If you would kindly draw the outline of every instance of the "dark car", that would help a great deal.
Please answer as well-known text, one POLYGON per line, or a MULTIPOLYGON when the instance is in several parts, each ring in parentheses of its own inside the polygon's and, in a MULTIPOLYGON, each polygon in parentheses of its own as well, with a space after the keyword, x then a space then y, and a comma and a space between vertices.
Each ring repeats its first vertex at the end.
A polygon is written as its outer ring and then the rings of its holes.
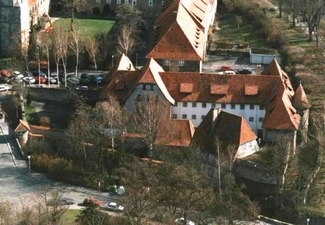
POLYGON ((252 74, 252 71, 248 69, 243 69, 236 72, 239 74, 252 74))
POLYGON ((83 84, 87 84, 91 82, 91 79, 89 75, 85 73, 82 73, 80 76, 80 83, 83 84))
POLYGON ((72 205, 76 203, 77 202, 73 199, 68 197, 64 197, 60 199, 60 203, 63 205, 72 205))
POLYGON ((46 78, 47 77, 45 73, 41 70, 40 71, 36 70, 32 72, 32 75, 35 77, 42 77, 46 78))
POLYGON ((102 83, 103 79, 100 75, 94 75, 90 76, 90 79, 91 83, 98 84, 102 83))

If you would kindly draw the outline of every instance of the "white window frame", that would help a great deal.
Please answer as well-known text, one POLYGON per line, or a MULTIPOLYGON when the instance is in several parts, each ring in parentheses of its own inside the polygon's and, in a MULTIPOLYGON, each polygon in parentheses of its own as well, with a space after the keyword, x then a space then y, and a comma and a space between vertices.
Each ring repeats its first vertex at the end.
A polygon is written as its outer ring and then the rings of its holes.
POLYGON ((177 119, 177 114, 172 114, 172 119, 177 119))
POLYGON ((132 5, 137 5, 137 0, 132 0, 132 5))
POLYGON ((187 119, 187 114, 182 114, 182 119, 187 119))
POLYGON ((180 60, 179 59, 178 64, 180 67, 184 66, 184 60, 180 60))
POLYGON ((254 117, 249 117, 249 122, 254 122, 254 117))
POLYGON ((153 0, 148 0, 148 6, 153 6, 153 0))
POLYGON ((163 63, 164 66, 169 66, 170 63, 168 59, 165 59, 163 63))

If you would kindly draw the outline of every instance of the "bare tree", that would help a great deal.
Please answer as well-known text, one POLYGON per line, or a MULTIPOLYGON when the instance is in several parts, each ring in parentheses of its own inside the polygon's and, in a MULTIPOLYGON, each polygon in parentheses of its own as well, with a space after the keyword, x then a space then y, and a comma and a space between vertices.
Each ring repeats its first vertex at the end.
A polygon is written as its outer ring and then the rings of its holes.
POLYGON ((71 13, 70 28, 71 32, 72 31, 74 30, 74 26, 75 12, 77 12, 84 9, 85 8, 87 4, 87 0, 65 0, 64 3, 64 7, 69 9, 71 13))
POLYGON ((167 102, 157 96, 151 94, 143 95, 141 102, 140 100, 137 105, 134 113, 131 119, 134 131, 143 135, 143 140, 149 149, 149 154, 148 152, 149 157, 153 157, 153 151, 154 141, 156 140, 159 129, 161 125, 165 119, 169 118, 170 114, 170 108, 167 102))
POLYGON ((51 38, 49 38, 49 34, 43 33, 43 35, 41 37, 41 43, 43 48, 42 48, 46 56, 47 62, 47 71, 48 79, 47 77, 48 85, 50 85, 50 61, 51 47, 53 46, 51 40, 51 38))
POLYGON ((324 16, 325 8, 325 1, 321 0, 303 0, 302 3, 302 11, 303 17, 307 24, 308 28, 309 37, 309 41, 312 41, 313 39, 313 32, 317 32, 317 29, 320 23, 321 18, 324 16))
POLYGON ((70 37, 69 46, 70 48, 73 52, 76 58, 75 72, 75 76, 77 76, 78 72, 79 61, 79 57, 82 46, 83 43, 81 42, 80 37, 80 32, 78 30, 74 29, 70 31, 70 37))
POLYGON ((96 39, 94 38, 88 38, 87 40, 86 38, 84 45, 87 52, 89 56, 92 60, 94 64, 94 68, 97 72, 97 56, 99 52, 99 45, 96 39))
POLYGON ((115 137, 120 134, 123 129, 123 128, 125 121, 124 113, 118 101, 114 98, 109 98, 109 100, 107 101, 98 103, 97 107, 99 111, 103 116, 104 121, 103 122, 109 129, 109 134, 111 138, 111 146, 114 153, 115 149, 115 137))
POLYGON ((243 23, 242 17, 237 15, 236 14, 235 20, 236 18, 237 29, 240 29, 240 27, 243 23))
POLYGON ((55 62, 56 66, 57 86, 59 87, 60 86, 59 75, 59 63, 61 58, 60 49, 60 30, 56 28, 52 30, 51 35, 52 51, 53 58, 55 62))
POLYGON ((118 38, 118 48, 117 48, 120 54, 123 54, 128 55, 128 54, 134 45, 135 43, 135 41, 132 36, 132 28, 125 26, 123 26, 120 31, 120 34, 118 38))
POLYGON ((28 58, 28 42, 25 37, 26 37, 26 31, 23 31, 18 33, 12 37, 13 45, 15 49, 15 52, 19 54, 16 56, 20 56, 17 58, 23 58, 25 64, 26 70, 27 71, 29 71, 28 58))

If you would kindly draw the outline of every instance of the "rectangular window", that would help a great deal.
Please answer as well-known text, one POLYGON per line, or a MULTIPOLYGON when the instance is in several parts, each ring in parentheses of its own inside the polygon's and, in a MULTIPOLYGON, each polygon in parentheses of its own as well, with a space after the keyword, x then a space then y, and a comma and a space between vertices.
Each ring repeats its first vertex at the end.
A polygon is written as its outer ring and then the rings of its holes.
POLYGON ((192 117, 192 119, 196 119, 196 115, 192 115, 191 119, 192 117))
POLYGON ((264 118, 263 117, 259 117, 259 122, 263 122, 264 118))
POLYGON ((211 106, 211 108, 216 108, 216 104, 214 103, 212 103, 211 106))
POLYGON ((153 88, 153 84, 150 85, 150 90, 153 91, 154 89, 153 88))
POLYGON ((193 108, 197 107, 197 103, 195 102, 193 102, 192 105, 193 108))
POLYGON ((206 106, 206 103, 202 103, 202 108, 206 108, 207 104, 206 106))
POLYGON ((221 108, 224 109, 226 108, 226 104, 221 104, 221 108))
POLYGON ((142 86, 143 91, 144 90, 146 90, 146 85, 144 83, 142 86))
POLYGON ((179 66, 184 66, 184 60, 179 60, 178 63, 179 66))
POLYGON ((253 110, 255 109, 253 108, 255 108, 253 104, 250 104, 250 109, 253 110))
POLYGON ((262 105, 260 105, 259 108, 260 110, 264 110, 264 106, 262 105))
POLYGON ((177 114, 172 114, 172 119, 177 119, 177 114))
POLYGON ((187 115, 186 114, 182 114, 182 119, 187 119, 187 115))
POLYGON ((187 102, 183 102, 183 107, 187 107, 187 102))
POLYGON ((205 117, 205 115, 202 115, 201 117, 202 121, 205 117))
POLYGON ((120 5, 121 4, 121 0, 116 0, 116 4, 120 5))
POLYGON ((165 59, 163 65, 165 66, 169 66, 169 60, 165 59))
POLYGON ((241 104, 240 107, 241 110, 244 110, 245 108, 245 104, 241 104))
POLYGON ((148 2, 148 6, 153 6, 153 0, 149 0, 148 2))
POLYGON ((249 117, 249 122, 254 122, 254 117, 249 117))
POLYGON ((231 109, 235 109, 235 104, 231 104, 231 109))

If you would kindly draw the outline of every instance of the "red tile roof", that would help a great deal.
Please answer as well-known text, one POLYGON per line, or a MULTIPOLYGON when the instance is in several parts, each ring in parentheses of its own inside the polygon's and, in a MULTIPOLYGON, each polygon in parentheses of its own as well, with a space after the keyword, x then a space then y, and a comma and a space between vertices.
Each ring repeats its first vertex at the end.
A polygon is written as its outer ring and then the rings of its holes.
POLYGON ((180 83, 180 93, 191 93, 193 92, 193 88, 194 84, 192 83, 180 83))
POLYGON ((202 60, 204 52, 204 35, 202 26, 200 26, 198 22, 194 20, 189 13, 182 4, 172 3, 169 8, 165 9, 161 15, 157 18, 154 31, 152 33, 151 39, 149 45, 149 50, 146 57, 149 58, 167 59, 184 60, 191 60, 198 61, 202 60))
POLYGON ((296 90, 294 95, 293 98, 292 102, 294 107, 300 110, 304 110, 310 108, 310 105, 306 94, 301 84, 300 83, 296 90))
POLYGON ((168 146, 189 147, 191 143, 191 142, 194 132, 194 127, 191 121, 189 120, 168 120, 163 123, 162 124, 158 132, 157 139, 156 137, 155 144, 158 145, 168 146))
MULTIPOLYGON (((193 139, 193 145, 202 145, 208 148, 215 146, 218 140, 224 145, 222 149, 226 149, 228 145, 229 146, 233 146, 237 149, 241 145, 256 140, 257 137, 249 125, 243 117, 239 116, 217 109, 211 109, 203 120, 200 124, 196 129, 193 139)), ((234 151, 234 156, 236 153, 234 151)))
POLYGON ((273 89, 279 80, 278 76, 247 75, 222 75, 214 73, 213 74, 201 73, 179 72, 162 72, 161 75, 162 79, 166 86, 170 94, 176 101, 183 102, 208 102, 242 104, 259 104, 263 105, 270 95, 273 89), (182 93, 180 90, 180 83, 190 83, 194 85, 191 93, 182 93), (255 95, 245 95, 245 86, 258 87, 258 93, 255 95))

